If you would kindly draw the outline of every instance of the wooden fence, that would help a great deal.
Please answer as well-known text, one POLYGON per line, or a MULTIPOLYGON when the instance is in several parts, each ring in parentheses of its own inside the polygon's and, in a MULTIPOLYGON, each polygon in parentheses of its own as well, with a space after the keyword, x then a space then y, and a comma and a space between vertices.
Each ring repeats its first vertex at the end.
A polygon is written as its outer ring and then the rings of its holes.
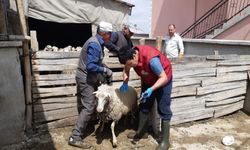
MULTIPOLYGON (((208 118, 222 116, 233 112, 243 108, 243 104, 245 97, 248 78, 247 74, 250 69, 250 56, 226 55, 212 55, 214 56, 185 58, 182 62, 173 63, 173 75, 172 108, 173 113, 172 124, 176 124, 186 122, 208 118)), ((33 109, 33 125, 39 129, 55 128, 64 126, 73 125, 78 115, 77 109, 76 96, 75 71, 78 62, 79 52, 59 52, 39 51, 35 53, 32 59, 33 78, 32 83, 33 109)), ((104 63, 113 70, 114 84, 116 87, 121 86, 123 65, 118 62, 118 58, 113 54, 105 52, 104 63)), ((129 85, 134 86, 140 92, 140 79, 132 69, 131 71, 129 85)))

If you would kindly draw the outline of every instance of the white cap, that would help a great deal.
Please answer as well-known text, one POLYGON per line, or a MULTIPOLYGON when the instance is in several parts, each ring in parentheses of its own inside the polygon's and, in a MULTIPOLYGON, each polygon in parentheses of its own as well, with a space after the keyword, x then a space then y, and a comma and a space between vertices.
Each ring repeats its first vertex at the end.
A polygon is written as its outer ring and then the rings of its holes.
POLYGON ((128 28, 130 32, 134 33, 135 34, 139 34, 143 32, 137 28, 136 25, 134 25, 130 23, 131 24, 127 23, 129 24, 124 24, 124 26, 128 28))
POLYGON ((98 24, 98 26, 100 31, 103 32, 112 32, 112 28, 113 30, 112 25, 112 24, 108 22, 102 21, 98 24))

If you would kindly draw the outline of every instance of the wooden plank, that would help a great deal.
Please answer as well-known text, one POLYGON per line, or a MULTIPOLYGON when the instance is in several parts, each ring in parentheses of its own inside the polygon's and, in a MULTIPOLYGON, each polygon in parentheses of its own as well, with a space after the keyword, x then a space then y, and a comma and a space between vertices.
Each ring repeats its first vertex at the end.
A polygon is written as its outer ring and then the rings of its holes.
POLYGON ((64 58, 66 59, 38 59, 32 60, 32 64, 35 65, 78 65, 78 63, 79 59, 77 58, 68 58, 70 59, 64 58))
POLYGON ((35 30, 31 30, 30 32, 31 42, 30 40, 31 44, 31 48, 33 52, 36 51, 40 50, 39 49, 39 46, 37 38, 37 32, 35 30))
POLYGON ((217 66, 237 66, 246 65, 250 65, 250 61, 248 60, 241 61, 239 60, 232 60, 230 61, 219 61, 217 64, 217 66))
POLYGON ((44 51, 38 51, 38 53, 37 51, 33 57, 33 59, 56 59, 71 58, 79 58, 80 52, 60 52, 44 51))
POLYGON ((77 103, 76 102, 74 103, 58 103, 42 104, 37 104, 33 105, 34 111, 35 112, 42 112, 54 110, 61 109, 69 108, 73 107, 77 107, 77 103))
POLYGON ((171 109, 173 113, 177 113, 179 112, 181 113, 186 112, 190 110, 195 110, 195 109, 199 110, 201 109, 205 109, 205 101, 202 99, 193 99, 195 100, 179 103, 181 102, 172 102, 171 105, 171 109))
POLYGON ((76 70, 77 66, 78 65, 33 65, 33 71, 59 71, 72 70, 76 70))
POLYGON ((245 71, 250 70, 250 65, 245 65, 247 66, 239 66, 225 67, 217 67, 217 75, 223 74, 224 75, 223 73, 232 72, 241 72, 245 71))
POLYGON ((214 118, 215 118, 229 114, 239 110, 243 108, 244 102, 243 100, 232 104, 230 104, 226 106, 224 106, 219 109, 219 107, 217 107, 216 111, 215 109, 214 118))
POLYGON ((229 54, 227 55, 211 55, 206 57, 207 60, 223 60, 230 59, 234 59, 239 56, 236 54, 229 54))
POLYGON ((195 85, 200 85, 201 83, 201 79, 193 78, 182 78, 175 80, 174 78, 173 84, 174 89, 176 87, 182 86, 195 85))
POLYGON ((219 101, 215 102, 206 102, 205 106, 208 107, 216 106, 228 104, 234 103, 245 99, 245 96, 238 96, 240 97, 231 98, 219 101))
POLYGON ((65 127, 75 125, 76 121, 78 117, 79 116, 71 116, 73 117, 69 117, 62 119, 58 120, 46 123, 47 124, 42 124, 35 127, 38 128, 39 131, 48 131, 46 130, 51 129, 65 127))
POLYGON ((75 79, 75 74, 49 74, 47 75, 34 75, 33 77, 33 81, 48 81, 59 80, 74 79, 75 79))
POLYGON ((241 95, 246 94, 246 87, 241 87, 239 88, 238 88, 230 90, 220 92, 206 95, 207 96, 203 96, 199 97, 205 99, 206 102, 214 102, 226 99, 237 96, 241 95))
POLYGON ((216 67, 216 63, 218 62, 212 61, 207 61, 205 62, 187 62, 180 64, 175 64, 172 66, 173 70, 187 70, 195 68, 212 68, 216 67))
POLYGON ((44 86, 59 85, 65 85, 72 84, 76 84, 76 80, 74 79, 66 79, 64 80, 47 81, 32 81, 32 85, 33 87, 36 86, 44 86))
POLYGON ((246 81, 236 81, 238 82, 234 82, 220 83, 211 85, 202 87, 197 87, 197 95, 203 95, 211 93, 215 93, 216 92, 228 90, 242 87, 246 87, 247 83, 246 81))
POLYGON ((63 103, 73 103, 77 102, 77 97, 75 96, 71 97, 64 97, 52 98, 38 99, 34 100, 34 104, 43 104, 56 103, 60 103, 58 104, 63 103))
POLYGON ((208 75, 206 74, 210 75, 214 75, 215 77, 216 69, 217 68, 197 68, 199 69, 191 68, 193 69, 186 70, 180 71, 182 70, 176 71, 173 70, 173 77, 176 78, 180 78, 194 76, 194 75, 199 76, 208 75))
POLYGON ((172 89, 171 97, 173 98, 173 97, 188 96, 196 95, 196 88, 200 85, 190 85, 192 86, 177 87, 172 89))
POLYGON ((63 87, 47 88, 40 88, 34 89, 33 87, 34 91, 33 98, 43 98, 48 97, 59 96, 74 95, 76 94, 76 88, 75 86, 71 86, 69 87, 63 87), (38 91, 35 91, 36 90, 38 91))
POLYGON ((185 113, 187 112, 182 112, 182 114, 173 114, 172 118, 171 119, 171 125, 183 123, 193 121, 209 118, 213 117, 213 115, 214 111, 212 110, 196 110, 191 112, 185 113))
POLYGON ((76 107, 71 108, 61 109, 55 110, 44 112, 42 112, 34 113, 34 120, 36 124, 39 123, 44 122, 51 121, 59 119, 61 119, 74 116, 78 115, 78 112, 76 107))
POLYGON ((246 73, 228 73, 222 76, 213 77, 205 79, 204 78, 201 82, 201 86, 206 86, 219 83, 228 82, 236 81, 245 80, 247 79, 247 77, 246 73))

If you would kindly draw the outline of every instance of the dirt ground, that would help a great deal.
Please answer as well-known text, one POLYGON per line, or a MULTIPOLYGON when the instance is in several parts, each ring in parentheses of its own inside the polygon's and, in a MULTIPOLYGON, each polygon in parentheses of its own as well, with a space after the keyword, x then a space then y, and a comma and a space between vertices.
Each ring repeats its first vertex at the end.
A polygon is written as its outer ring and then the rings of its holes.
MULTIPOLYGON (((219 118, 193 122, 191 123, 186 123, 175 126, 171 126, 170 134, 171 146, 170 150, 250 150, 250 116, 246 114, 241 111, 233 114, 219 118), (232 135, 235 139, 235 143, 230 146, 224 146, 221 142, 222 138, 227 135, 232 135)), ((97 125, 92 125, 92 130, 90 126, 89 134, 86 138, 86 141, 91 143, 95 146, 91 149, 100 150, 109 150, 113 149, 120 150, 128 150, 132 149, 137 150, 154 150, 157 145, 157 141, 150 135, 148 139, 144 139, 133 145, 130 140, 126 137, 127 133, 136 129, 134 128, 128 128, 124 126, 124 123, 120 122, 116 127, 116 133, 118 141, 118 147, 114 148, 112 147, 111 138, 111 133, 110 129, 107 125, 102 133, 95 134, 94 127, 97 128, 97 125)), ((44 150, 78 150, 79 148, 68 146, 67 141, 73 127, 65 127, 67 128, 52 129, 49 133, 37 134, 31 139, 18 145, 14 145, 2 148, 2 150, 17 149, 44 150)))

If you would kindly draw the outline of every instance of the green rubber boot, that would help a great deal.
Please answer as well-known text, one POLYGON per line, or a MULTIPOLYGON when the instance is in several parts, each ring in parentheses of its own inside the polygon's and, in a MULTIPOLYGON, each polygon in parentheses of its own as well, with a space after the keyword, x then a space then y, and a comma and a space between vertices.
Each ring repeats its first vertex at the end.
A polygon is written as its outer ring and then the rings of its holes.
POLYGON ((132 140, 138 141, 143 138, 147 138, 148 133, 147 135, 146 133, 148 125, 148 121, 149 115, 148 113, 139 112, 139 124, 138 128, 136 132, 132 132, 127 135, 127 137, 130 139, 134 139, 132 140))
POLYGON ((170 146, 169 138, 170 132, 170 121, 166 120, 163 121, 162 119, 162 124, 161 128, 162 130, 161 132, 162 136, 162 140, 158 147, 157 146, 156 150, 168 150, 170 146))

